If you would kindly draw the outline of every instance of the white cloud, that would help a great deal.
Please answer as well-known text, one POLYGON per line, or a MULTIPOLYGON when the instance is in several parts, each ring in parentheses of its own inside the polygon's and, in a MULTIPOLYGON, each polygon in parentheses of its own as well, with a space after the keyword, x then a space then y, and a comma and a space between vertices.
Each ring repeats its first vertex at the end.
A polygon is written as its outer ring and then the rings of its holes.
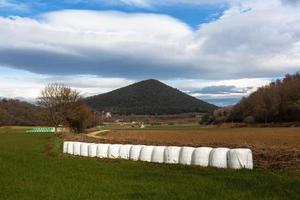
POLYGON ((19 17, 11 18, 0 18, 0 30, 2 33, 0 36, 0 64, 7 66, 12 66, 34 71, 47 73, 51 70, 58 73, 65 70, 69 72, 90 73, 96 73, 109 76, 111 72, 118 73, 111 75, 130 74, 134 75, 134 71, 144 73, 164 65, 183 59, 178 57, 171 58, 177 55, 184 51, 184 47, 193 35, 189 26, 173 18, 164 15, 144 14, 128 14, 116 12, 75 11, 66 10, 42 15, 40 20, 19 17), (42 58, 50 57, 54 59, 48 59, 46 64, 42 58), (148 69, 143 66, 149 65, 148 69), (63 68, 59 65, 64 65, 63 68))
POLYGON ((124 3, 128 5, 131 5, 139 7, 148 7, 160 5, 173 5, 177 4, 194 5, 199 5, 218 4, 224 4, 222 3, 229 1, 227 0, 188 0, 163 0, 159 1, 155 0, 118 0, 122 3, 124 3))
POLYGON ((277 72, 281 71, 281 73, 294 71, 300 69, 300 27, 299 23, 300 17, 300 10, 297 6, 296 8, 282 6, 279 1, 273 0, 267 2, 261 1, 247 1, 242 5, 234 6, 227 10, 219 20, 202 25, 197 32, 197 37, 205 40, 198 50, 198 54, 202 53, 202 64, 206 63, 213 69, 227 71, 226 75, 237 76, 240 74, 247 74, 255 78, 255 73, 258 77, 264 74, 275 74, 280 75, 277 72))
POLYGON ((23 70, 19 70, 0 67, 1 74, 0 75, 0 97, 15 98, 21 98, 28 99, 32 100, 40 95, 40 91, 48 84, 53 82, 62 83, 75 89, 79 90, 84 97, 98 94, 108 92, 126 85, 133 83, 133 81, 128 79, 120 78, 107 78, 91 75, 61 76, 46 75, 42 75, 24 71, 23 70))
POLYGON ((21 3, 15 3, 8 0, 0 0, 0 8, 4 8, 16 10, 25 10, 29 8, 25 5, 27 4, 21 3))
POLYGON ((174 86, 174 87, 182 89, 182 90, 191 92, 197 90, 202 89, 206 87, 213 86, 234 86, 242 88, 252 87, 254 90, 261 86, 266 85, 271 81, 274 79, 266 78, 246 78, 242 79, 238 79, 220 80, 212 80, 210 81, 198 79, 184 79, 170 80, 165 83, 167 83, 174 86))
POLYGON ((206 100, 215 99, 227 99, 234 98, 236 102, 236 100, 248 95, 257 90, 257 88, 268 84, 274 80, 270 78, 247 78, 243 79, 221 80, 215 81, 211 81, 195 79, 184 79, 172 80, 166 81, 166 83, 187 93, 198 98, 206 100), (216 88, 218 92, 214 92, 213 88, 216 88), (228 87, 233 89, 229 90, 228 91, 228 87), (210 89, 205 91, 208 87, 210 89), (224 92, 222 94, 222 87, 224 92))
POLYGON ((114 5, 124 5, 137 7, 144 8, 152 8, 157 6, 166 5, 193 5, 191 6, 198 5, 204 5, 223 4, 228 4, 226 3, 233 1, 231 0, 109 0, 111 1, 103 0, 79 0, 73 1, 69 0, 65 0, 65 1, 75 3, 81 2, 90 3, 102 3, 114 5))
POLYGON ((234 79, 282 76, 286 73, 300 70, 300 13, 299 7, 283 6, 280 0, 271 0, 267 2, 250 0, 233 4, 218 20, 204 24, 194 31, 187 24, 166 15, 148 14, 129 14, 118 12, 108 12, 64 10, 45 14, 34 19, 18 17, 10 18, 0 17, 0 65, 22 69, 45 74, 91 74, 109 77, 123 77, 129 79, 156 78, 165 79, 175 78, 196 79, 234 79))
POLYGON ((150 7, 151 5, 151 3, 149 1, 145 0, 120 0, 120 2, 128 5, 131 5, 139 7, 150 7))

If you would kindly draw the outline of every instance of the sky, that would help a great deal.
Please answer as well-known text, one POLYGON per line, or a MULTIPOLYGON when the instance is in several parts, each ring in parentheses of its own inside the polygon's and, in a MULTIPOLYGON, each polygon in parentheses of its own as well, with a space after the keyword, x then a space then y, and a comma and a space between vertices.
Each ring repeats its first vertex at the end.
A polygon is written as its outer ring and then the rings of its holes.
POLYGON ((79 90, 84 97, 106 92, 145 79, 156 79, 196 97, 221 106, 234 104, 258 88, 286 75, 284 74, 300 71, 300 0, 172 0, 48 0, 0 0, 0 97, 15 98, 32 101, 37 97, 44 86, 48 83, 56 82, 63 83, 79 90))

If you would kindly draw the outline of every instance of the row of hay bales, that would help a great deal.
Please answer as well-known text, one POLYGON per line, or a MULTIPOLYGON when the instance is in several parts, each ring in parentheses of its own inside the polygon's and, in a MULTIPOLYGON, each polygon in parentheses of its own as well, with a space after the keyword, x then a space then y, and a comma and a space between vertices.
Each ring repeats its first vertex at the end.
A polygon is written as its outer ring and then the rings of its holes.
POLYGON ((212 167, 223 168, 240 169, 244 168, 248 169, 252 169, 253 167, 252 150, 242 148, 236 149, 220 148, 200 147, 196 148, 192 147, 164 146, 135 145, 127 144, 123 145, 119 144, 101 144, 77 142, 65 141, 63 147, 63 152, 68 154, 89 157, 110 158, 114 159, 119 158, 137 161, 138 160, 147 162, 162 163, 173 164, 196 165, 204 167, 210 166, 212 167))

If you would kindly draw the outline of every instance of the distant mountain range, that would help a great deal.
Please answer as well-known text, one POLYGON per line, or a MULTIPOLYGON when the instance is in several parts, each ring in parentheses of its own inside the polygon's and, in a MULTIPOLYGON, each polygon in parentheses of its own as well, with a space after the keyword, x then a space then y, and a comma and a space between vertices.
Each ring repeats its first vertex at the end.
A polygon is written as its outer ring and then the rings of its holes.
POLYGON ((217 108, 216 106, 208 103, 186 94, 161 82, 156 80, 150 79, 133 84, 107 93, 89 97, 85 99, 86 103, 94 109, 100 111, 110 111, 114 113, 123 114, 175 114, 193 112, 202 112, 204 113, 211 112, 217 108))

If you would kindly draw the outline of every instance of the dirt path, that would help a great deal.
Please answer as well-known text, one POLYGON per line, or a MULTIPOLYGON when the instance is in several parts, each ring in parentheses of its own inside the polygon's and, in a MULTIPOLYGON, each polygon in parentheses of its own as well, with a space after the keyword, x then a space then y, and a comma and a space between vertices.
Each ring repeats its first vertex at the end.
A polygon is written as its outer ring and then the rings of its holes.
POLYGON ((89 137, 100 139, 105 139, 105 137, 103 136, 98 136, 98 134, 105 133, 105 132, 109 132, 111 130, 100 130, 102 131, 97 131, 89 133, 86 135, 89 137))

